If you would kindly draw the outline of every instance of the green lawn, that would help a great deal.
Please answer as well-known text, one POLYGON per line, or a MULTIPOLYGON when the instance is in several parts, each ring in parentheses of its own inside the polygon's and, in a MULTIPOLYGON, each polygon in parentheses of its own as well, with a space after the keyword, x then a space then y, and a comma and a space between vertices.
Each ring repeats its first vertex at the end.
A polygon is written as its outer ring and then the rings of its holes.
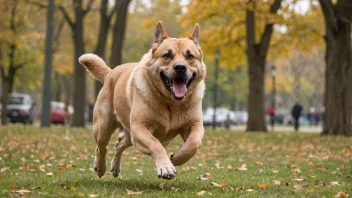
MULTIPOLYGON (((223 130, 218 131, 206 130, 201 151, 191 160, 181 167, 176 167, 178 172, 177 177, 169 181, 158 179, 151 158, 138 152, 133 148, 127 149, 124 153, 122 165, 122 175, 118 178, 114 178, 108 171, 102 178, 98 178, 92 170, 95 148, 91 130, 54 127, 47 129, 43 129, 18 125, 0 129, 0 197, 18 196, 37 197, 113 197, 128 196, 127 190, 142 192, 142 197, 196 197, 198 192, 206 191, 203 196, 208 197, 333 197, 339 192, 347 192, 352 194, 352 138, 336 137, 321 137, 317 134, 299 133, 249 133, 231 132, 223 130), (210 173, 207 180, 200 180, 199 177, 206 173, 210 173)), ((181 142, 179 138, 167 148, 170 154, 179 148, 181 142)), ((108 160, 112 159, 114 142, 118 139, 115 133, 108 149, 109 153, 108 160)))

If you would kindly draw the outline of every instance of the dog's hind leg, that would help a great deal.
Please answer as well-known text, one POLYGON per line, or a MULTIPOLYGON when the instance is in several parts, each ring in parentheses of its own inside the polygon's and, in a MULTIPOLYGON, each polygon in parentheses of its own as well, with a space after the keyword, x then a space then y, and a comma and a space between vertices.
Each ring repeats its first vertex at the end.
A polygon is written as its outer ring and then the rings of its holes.
POLYGON ((111 162, 111 171, 113 176, 116 177, 120 174, 121 166, 121 157, 124 150, 132 146, 131 139, 129 133, 126 132, 125 131, 123 136, 120 136, 119 134, 118 141, 116 144, 115 156, 111 162))
POLYGON ((95 116, 94 122, 93 133, 94 131, 94 136, 97 146, 96 150, 96 154, 94 162, 94 169, 99 177, 101 177, 105 174, 106 170, 106 154, 107 152, 106 148, 110 140, 112 134, 117 127, 118 125, 117 121, 113 119, 113 115, 109 116, 100 113, 98 108, 98 110, 93 112, 96 113, 94 114, 98 113, 101 115, 99 116, 95 116))

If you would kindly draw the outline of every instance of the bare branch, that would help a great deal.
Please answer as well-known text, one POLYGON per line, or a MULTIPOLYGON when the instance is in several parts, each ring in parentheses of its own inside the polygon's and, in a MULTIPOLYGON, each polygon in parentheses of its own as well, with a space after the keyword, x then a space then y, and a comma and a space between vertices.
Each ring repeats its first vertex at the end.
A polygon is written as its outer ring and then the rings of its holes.
POLYGON ((96 0, 89 0, 88 4, 86 9, 83 10, 83 16, 84 16, 91 10, 92 6, 95 1, 96 0))
MULTIPOLYGON (((266 24, 263 34, 262 34, 259 46, 260 52, 262 54, 266 54, 268 50, 271 38, 271 37, 273 30, 273 24, 266 24)), ((277 13, 277 12, 280 7, 282 0, 275 0, 273 4, 271 5, 270 9, 270 13, 273 14, 277 13)))
POLYGON ((75 24, 74 23, 63 6, 59 6, 59 8, 64 16, 66 20, 71 28, 74 28, 75 24))

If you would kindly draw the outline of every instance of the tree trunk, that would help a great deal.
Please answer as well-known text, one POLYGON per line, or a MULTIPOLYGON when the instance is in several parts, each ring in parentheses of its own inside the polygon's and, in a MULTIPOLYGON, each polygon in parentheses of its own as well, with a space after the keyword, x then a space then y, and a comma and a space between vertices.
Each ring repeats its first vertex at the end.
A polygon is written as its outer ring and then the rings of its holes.
POLYGON ((9 94, 8 90, 9 86, 8 84, 8 80, 6 78, 2 80, 2 102, 1 100, 2 108, 1 121, 2 125, 7 125, 7 114, 8 98, 9 94))
POLYGON ((247 131, 267 131, 265 119, 264 96, 264 87, 265 61, 265 57, 253 54, 254 55, 249 55, 248 61, 249 65, 248 76, 249 74, 249 87, 248 108, 248 116, 247 131))
POLYGON ((326 64, 326 78, 325 105, 326 109, 324 117, 324 122, 322 135, 342 135, 351 136, 352 134, 351 117, 352 103, 351 105, 352 97, 352 89, 351 85, 352 73, 352 62, 351 39, 351 34, 352 2, 347 0, 339 0, 337 5, 333 5, 328 2, 321 0, 320 2, 323 10, 326 22, 326 36, 325 34, 326 50, 325 58, 326 64))
POLYGON ((126 24, 128 10, 128 6, 130 2, 130 0, 119 0, 121 1, 117 1, 117 13, 115 21, 115 24, 113 28, 113 40, 111 53, 110 62, 110 67, 113 68, 121 64, 122 62, 122 53, 124 37, 126 24))
POLYGON ((85 53, 83 35, 83 15, 84 17, 83 11, 81 7, 82 5, 81 0, 79 5, 75 6, 75 24, 73 28, 74 56, 74 91, 73 98, 74 114, 72 124, 72 126, 79 127, 85 127, 85 119, 86 97, 86 72, 84 68, 79 64, 78 59, 81 55, 85 53))
MULTIPOLYGON (((99 31, 98 42, 95 50, 94 53, 99 56, 103 59, 105 59, 105 50, 108 33, 108 32, 110 25, 111 18, 113 13, 112 12, 109 16, 107 13, 108 0, 102 0, 101 4, 100 13, 100 26, 99 31)), ((101 88, 102 88, 103 84, 100 82, 99 81, 95 81, 95 96, 97 97, 101 88)))

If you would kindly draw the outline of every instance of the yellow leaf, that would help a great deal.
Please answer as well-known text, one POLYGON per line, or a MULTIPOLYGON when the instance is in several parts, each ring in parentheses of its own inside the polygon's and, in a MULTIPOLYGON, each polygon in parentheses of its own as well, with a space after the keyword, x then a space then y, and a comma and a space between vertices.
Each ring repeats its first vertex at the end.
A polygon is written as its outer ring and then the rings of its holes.
POLYGON ((69 189, 69 191, 76 191, 76 188, 72 186, 70 186, 69 189))
POLYGON ((315 191, 312 189, 307 189, 306 192, 311 193, 315 191))
POLYGON ((274 179, 273 184, 278 185, 282 184, 281 183, 280 181, 275 180, 274 179))
POLYGON ((259 182, 257 183, 258 187, 263 188, 268 188, 268 184, 263 183, 259 182))
POLYGON ((136 192, 131 190, 127 190, 127 194, 130 195, 140 195, 144 192, 142 191, 138 191, 136 192))
POLYGON ((213 187, 221 188, 227 185, 224 183, 219 184, 214 182, 211 182, 211 185, 215 186, 213 187))
POLYGON ((332 185, 339 185, 338 181, 333 181, 329 183, 332 185))
POLYGON ((349 196, 347 192, 339 192, 333 197, 338 198, 347 198, 349 196))
POLYGON ((206 192, 207 191, 203 190, 201 191, 195 194, 197 194, 197 196, 203 196, 206 192))
POLYGON ((234 170, 233 169, 231 165, 230 165, 226 168, 230 171, 234 170))

